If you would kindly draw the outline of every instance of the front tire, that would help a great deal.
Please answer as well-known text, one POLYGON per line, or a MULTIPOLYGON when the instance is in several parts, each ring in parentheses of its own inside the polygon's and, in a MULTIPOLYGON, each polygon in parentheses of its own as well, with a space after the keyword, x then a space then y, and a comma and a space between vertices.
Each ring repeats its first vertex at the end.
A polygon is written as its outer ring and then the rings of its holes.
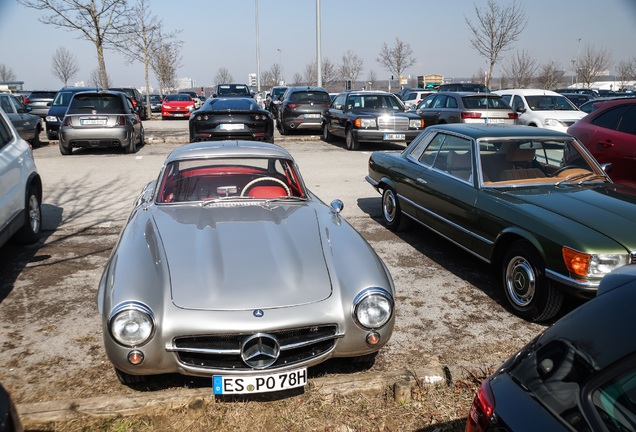
POLYGON ((385 225, 392 231, 396 232, 406 230, 410 224, 409 218, 402 213, 396 192, 392 188, 388 187, 383 191, 382 198, 382 214, 385 225))
POLYGON ((355 136, 351 127, 346 132, 346 145, 347 149, 353 151, 358 150, 360 146, 359 142, 355 136))
POLYGON ((34 137, 30 140, 30 145, 31 143, 32 148, 36 148, 40 147, 41 144, 40 139, 40 134, 42 130, 40 126, 38 126, 35 131, 34 137))
POLYGON ((125 385, 133 385, 142 383, 146 381, 146 375, 132 375, 115 368, 115 372, 120 382, 125 385))
POLYGON ((37 189, 34 185, 31 185, 28 192, 25 210, 26 211, 24 224, 16 234, 15 237, 16 242, 22 244, 31 244, 39 241, 42 224, 41 205, 39 195, 37 189))
POLYGON ((538 322, 546 321, 554 317, 560 310, 564 300, 564 295, 545 275, 545 266, 539 254, 533 246, 527 241, 517 241, 511 245, 502 262, 502 275, 504 291, 509 304, 516 314, 529 321, 538 322))

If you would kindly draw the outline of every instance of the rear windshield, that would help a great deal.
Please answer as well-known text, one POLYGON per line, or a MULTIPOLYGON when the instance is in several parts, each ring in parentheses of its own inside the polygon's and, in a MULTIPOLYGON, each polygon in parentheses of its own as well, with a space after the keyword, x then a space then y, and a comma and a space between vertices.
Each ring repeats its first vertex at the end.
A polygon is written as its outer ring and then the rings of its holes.
POLYGON ((462 97, 464 106, 469 109, 492 109, 511 110, 511 107, 500 97, 469 96, 462 97))
POLYGON ((90 113, 94 111, 98 113, 111 114, 123 113, 123 106, 121 98, 115 95, 109 94, 98 95, 94 94, 83 95, 79 94, 74 97, 67 112, 68 114, 79 113, 90 113))
POLYGON ((220 96, 228 96, 245 95, 249 96, 250 92, 246 85, 219 85, 217 95, 220 96))
POLYGON ((315 102, 331 104, 331 99, 328 93, 324 92, 314 91, 301 91, 299 92, 295 92, 290 95, 290 101, 297 102, 315 102))
POLYGON ((45 91, 34 91, 29 95, 29 99, 39 99, 37 98, 53 99, 57 93, 56 91, 49 92, 45 91))

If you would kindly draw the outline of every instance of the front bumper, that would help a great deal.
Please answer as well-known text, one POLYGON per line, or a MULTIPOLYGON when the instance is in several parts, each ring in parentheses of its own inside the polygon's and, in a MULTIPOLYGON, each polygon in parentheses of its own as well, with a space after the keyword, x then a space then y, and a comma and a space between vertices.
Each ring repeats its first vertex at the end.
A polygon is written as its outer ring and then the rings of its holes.
POLYGON ((360 142, 405 142, 409 143, 415 139, 422 131, 424 129, 402 131, 390 130, 364 129, 353 129, 354 137, 360 142), (403 135, 405 139, 395 139, 395 135, 403 135))

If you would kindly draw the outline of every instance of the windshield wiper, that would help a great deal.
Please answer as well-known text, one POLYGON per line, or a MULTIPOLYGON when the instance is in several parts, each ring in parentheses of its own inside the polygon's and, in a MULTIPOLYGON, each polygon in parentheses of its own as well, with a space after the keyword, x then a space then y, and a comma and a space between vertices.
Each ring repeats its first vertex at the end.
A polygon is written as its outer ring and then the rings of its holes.
POLYGON ((572 175, 567 177, 562 180, 558 181, 555 185, 558 186, 565 182, 575 182, 579 181, 578 183, 579 185, 583 183, 585 181, 594 177, 604 177, 599 175, 592 172, 587 172, 585 173, 581 173, 572 175))
POLYGON ((600 179, 607 180, 606 176, 599 174, 590 173, 592 174, 580 180, 578 183, 580 185, 586 182, 591 181, 596 179, 600 179))

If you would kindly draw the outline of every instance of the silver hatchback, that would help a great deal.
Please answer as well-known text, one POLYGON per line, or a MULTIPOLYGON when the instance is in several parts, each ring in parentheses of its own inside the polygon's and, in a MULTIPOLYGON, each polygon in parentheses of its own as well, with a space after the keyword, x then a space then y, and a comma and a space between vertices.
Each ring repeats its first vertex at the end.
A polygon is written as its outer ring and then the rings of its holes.
POLYGON ((424 119, 425 127, 438 124, 459 123, 486 123, 515 125, 518 121, 518 113, 513 110, 504 99, 495 94, 489 93, 457 92, 440 92, 431 95, 422 101, 416 109, 416 113, 424 119))
POLYGON ((110 147, 123 148, 126 153, 133 153, 137 151, 137 146, 144 145, 144 129, 140 118, 134 108, 132 101, 126 94, 119 92, 99 91, 101 92, 81 92, 74 95, 65 116, 59 132, 59 147, 62 155, 71 155, 73 148, 105 148, 110 147))

